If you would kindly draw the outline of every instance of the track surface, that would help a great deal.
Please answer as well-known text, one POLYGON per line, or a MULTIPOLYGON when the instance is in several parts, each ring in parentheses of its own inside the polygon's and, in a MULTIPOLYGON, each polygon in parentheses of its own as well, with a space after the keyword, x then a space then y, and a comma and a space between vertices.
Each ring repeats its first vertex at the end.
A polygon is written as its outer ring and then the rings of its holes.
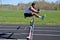
MULTIPOLYGON (((29 25, 17 24, 0 24, 0 39, 17 39, 26 40, 27 35, 28 37, 29 31, 29 25)), ((35 25, 34 30, 33 36, 33 40, 60 40, 60 25, 35 25)))

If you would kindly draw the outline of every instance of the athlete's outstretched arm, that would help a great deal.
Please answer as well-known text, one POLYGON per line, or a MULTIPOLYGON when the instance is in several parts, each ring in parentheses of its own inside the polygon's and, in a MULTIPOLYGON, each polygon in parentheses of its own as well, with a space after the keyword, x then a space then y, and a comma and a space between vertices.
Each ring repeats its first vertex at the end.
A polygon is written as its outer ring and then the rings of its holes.
POLYGON ((38 13, 38 11, 31 6, 30 8, 32 9, 30 10, 36 13, 38 13))

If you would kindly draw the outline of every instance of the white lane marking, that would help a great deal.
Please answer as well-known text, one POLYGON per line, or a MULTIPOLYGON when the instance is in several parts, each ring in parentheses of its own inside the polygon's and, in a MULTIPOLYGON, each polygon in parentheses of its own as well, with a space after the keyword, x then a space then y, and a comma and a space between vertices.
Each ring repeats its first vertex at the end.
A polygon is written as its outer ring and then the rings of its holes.
POLYGON ((37 28, 44 28, 55 29, 60 29, 60 28, 56 27, 34 27, 37 28))
POLYGON ((0 31, 2 30, 6 31, 5 30, 9 31, 7 30, 17 30, 15 29, 0 29, 0 31))
MULTIPOLYGON (((60 38, 60 35, 52 34, 34 34, 32 35, 39 36, 59 36, 60 38)), ((29 34, 27 33, 21 33, 24 34, 29 34)))
POLYGON ((36 31, 40 31, 51 32, 60 32, 60 30, 33 30, 36 31))
POLYGON ((17 26, 0 26, 1 27, 19 27, 17 26))
POLYGON ((28 40, 26 39, 16 39, 19 40, 28 40))
POLYGON ((36 36, 36 35, 40 36, 38 35, 43 36, 59 36, 60 38, 60 35, 50 34, 32 34, 36 36))
MULTIPOLYGON (((60 29, 60 27, 34 27, 34 28, 49 28, 49 29, 60 29)), ((9 28, 12 28, 13 27, 13 28, 17 28, 18 26, 10 26, 9 28)), ((8 26, 6 26, 6 30, 8 28, 8 26)), ((5 27, 2 27, 2 29, 5 28, 5 27)), ((27 28, 27 27, 23 27, 23 28, 27 28)), ((21 27, 22 28, 22 27, 21 27)))
MULTIPOLYGON (((60 37, 60 35, 54 34, 32 34, 35 36, 56 36, 60 37)), ((30 33, 13 33, 16 35, 22 35, 20 34, 26 35, 30 33)), ((6 34, 10 34, 12 33, 8 33, 6 34)))
POLYGON ((0 39, 1 40, 27 40, 25 39, 0 39))
MULTIPOLYGON (((40 31, 51 32, 60 32, 60 30, 33 30, 36 31, 40 31)), ((0 29, 0 31, 16 31, 17 29, 0 29)), ((26 31, 27 30, 28 32, 28 29, 24 30, 25 29, 19 29, 21 31, 26 31)))

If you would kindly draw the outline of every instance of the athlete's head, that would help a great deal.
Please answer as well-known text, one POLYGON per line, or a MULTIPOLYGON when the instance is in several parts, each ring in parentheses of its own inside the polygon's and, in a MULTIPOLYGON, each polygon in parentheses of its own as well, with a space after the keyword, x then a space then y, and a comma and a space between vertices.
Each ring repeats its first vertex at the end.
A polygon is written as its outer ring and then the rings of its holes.
POLYGON ((34 2, 30 5, 34 8, 36 8, 36 3, 34 2))

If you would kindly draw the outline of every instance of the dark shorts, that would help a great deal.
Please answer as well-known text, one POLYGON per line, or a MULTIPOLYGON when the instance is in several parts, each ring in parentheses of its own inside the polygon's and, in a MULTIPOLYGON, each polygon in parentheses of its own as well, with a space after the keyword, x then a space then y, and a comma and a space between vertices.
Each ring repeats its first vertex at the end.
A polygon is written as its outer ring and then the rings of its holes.
POLYGON ((32 13, 24 13, 24 17, 26 18, 27 17, 32 17, 33 16, 32 13))

